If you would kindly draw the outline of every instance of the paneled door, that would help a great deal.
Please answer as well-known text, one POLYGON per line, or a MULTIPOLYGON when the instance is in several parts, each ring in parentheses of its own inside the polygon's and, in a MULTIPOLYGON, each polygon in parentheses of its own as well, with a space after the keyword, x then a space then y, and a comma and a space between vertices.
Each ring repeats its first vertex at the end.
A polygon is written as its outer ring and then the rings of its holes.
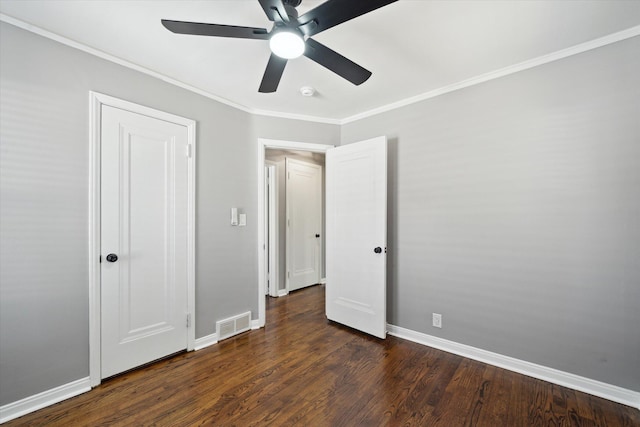
POLYGON ((293 159, 286 158, 286 200, 287 222, 286 234, 287 270, 288 291, 293 291, 308 286, 319 283, 321 274, 322 193, 322 167, 318 165, 293 159))
POLYGON ((326 154, 326 216, 327 226, 326 295, 326 312, 327 318, 381 338, 386 337, 386 271, 387 147, 386 136, 329 149, 326 154))
POLYGON ((188 260, 188 140, 186 127, 140 114, 104 105, 101 114, 101 362, 101 378, 105 378, 187 348, 187 338, 189 318, 187 302, 188 260))

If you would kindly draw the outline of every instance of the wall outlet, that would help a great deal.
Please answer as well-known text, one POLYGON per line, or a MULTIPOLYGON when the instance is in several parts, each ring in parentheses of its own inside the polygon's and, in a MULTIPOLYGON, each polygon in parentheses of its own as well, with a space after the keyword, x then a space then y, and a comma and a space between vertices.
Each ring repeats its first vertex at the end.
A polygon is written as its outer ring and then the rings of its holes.
POLYGON ((433 327, 442 328, 442 315, 437 313, 432 313, 432 325, 433 327))

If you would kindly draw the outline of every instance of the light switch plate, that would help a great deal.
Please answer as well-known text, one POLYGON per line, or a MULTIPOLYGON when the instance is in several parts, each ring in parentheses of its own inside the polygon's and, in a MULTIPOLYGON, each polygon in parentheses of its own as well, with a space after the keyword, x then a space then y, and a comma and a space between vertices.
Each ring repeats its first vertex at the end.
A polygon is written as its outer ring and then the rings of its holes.
POLYGON ((238 212, 237 208, 231 208, 231 225, 234 226, 238 225, 238 212))

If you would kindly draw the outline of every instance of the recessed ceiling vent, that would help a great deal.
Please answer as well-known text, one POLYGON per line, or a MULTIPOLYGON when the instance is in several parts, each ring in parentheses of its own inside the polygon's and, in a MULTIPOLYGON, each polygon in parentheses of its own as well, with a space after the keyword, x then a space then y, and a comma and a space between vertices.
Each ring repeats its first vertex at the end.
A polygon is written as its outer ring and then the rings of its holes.
POLYGON ((216 322, 216 329, 218 336, 218 341, 222 340, 241 333, 249 330, 251 322, 251 315, 250 311, 245 313, 241 314, 216 322))

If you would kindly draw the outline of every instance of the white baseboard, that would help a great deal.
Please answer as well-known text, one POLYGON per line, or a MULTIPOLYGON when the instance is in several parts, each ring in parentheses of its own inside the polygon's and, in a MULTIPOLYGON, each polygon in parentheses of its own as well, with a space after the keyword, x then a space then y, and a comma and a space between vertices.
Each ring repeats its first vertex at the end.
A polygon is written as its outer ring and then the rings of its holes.
POLYGON ((261 324, 260 320, 259 319, 255 319, 251 321, 251 329, 254 330, 259 329, 264 326, 264 323, 261 324))
POLYGON ((321 278, 319 283, 322 284, 326 284, 326 278, 321 278))
POLYGON ((640 409, 640 392, 630 390, 584 377, 536 364, 473 347, 393 325, 387 324, 387 332, 391 335, 478 361, 536 378, 593 395, 619 403, 640 409))
POLYGON ((288 293, 289 293, 287 289, 280 289, 282 290, 278 290, 278 295, 276 296, 281 297, 288 295, 288 293))
POLYGON ((218 341, 217 337, 217 333, 215 333, 199 338, 196 339, 195 342, 194 350, 196 351, 200 350, 217 343, 218 341))
POLYGON ((62 401, 86 392, 91 390, 90 382, 90 378, 86 377, 57 387, 0 407, 0 424, 62 401))

